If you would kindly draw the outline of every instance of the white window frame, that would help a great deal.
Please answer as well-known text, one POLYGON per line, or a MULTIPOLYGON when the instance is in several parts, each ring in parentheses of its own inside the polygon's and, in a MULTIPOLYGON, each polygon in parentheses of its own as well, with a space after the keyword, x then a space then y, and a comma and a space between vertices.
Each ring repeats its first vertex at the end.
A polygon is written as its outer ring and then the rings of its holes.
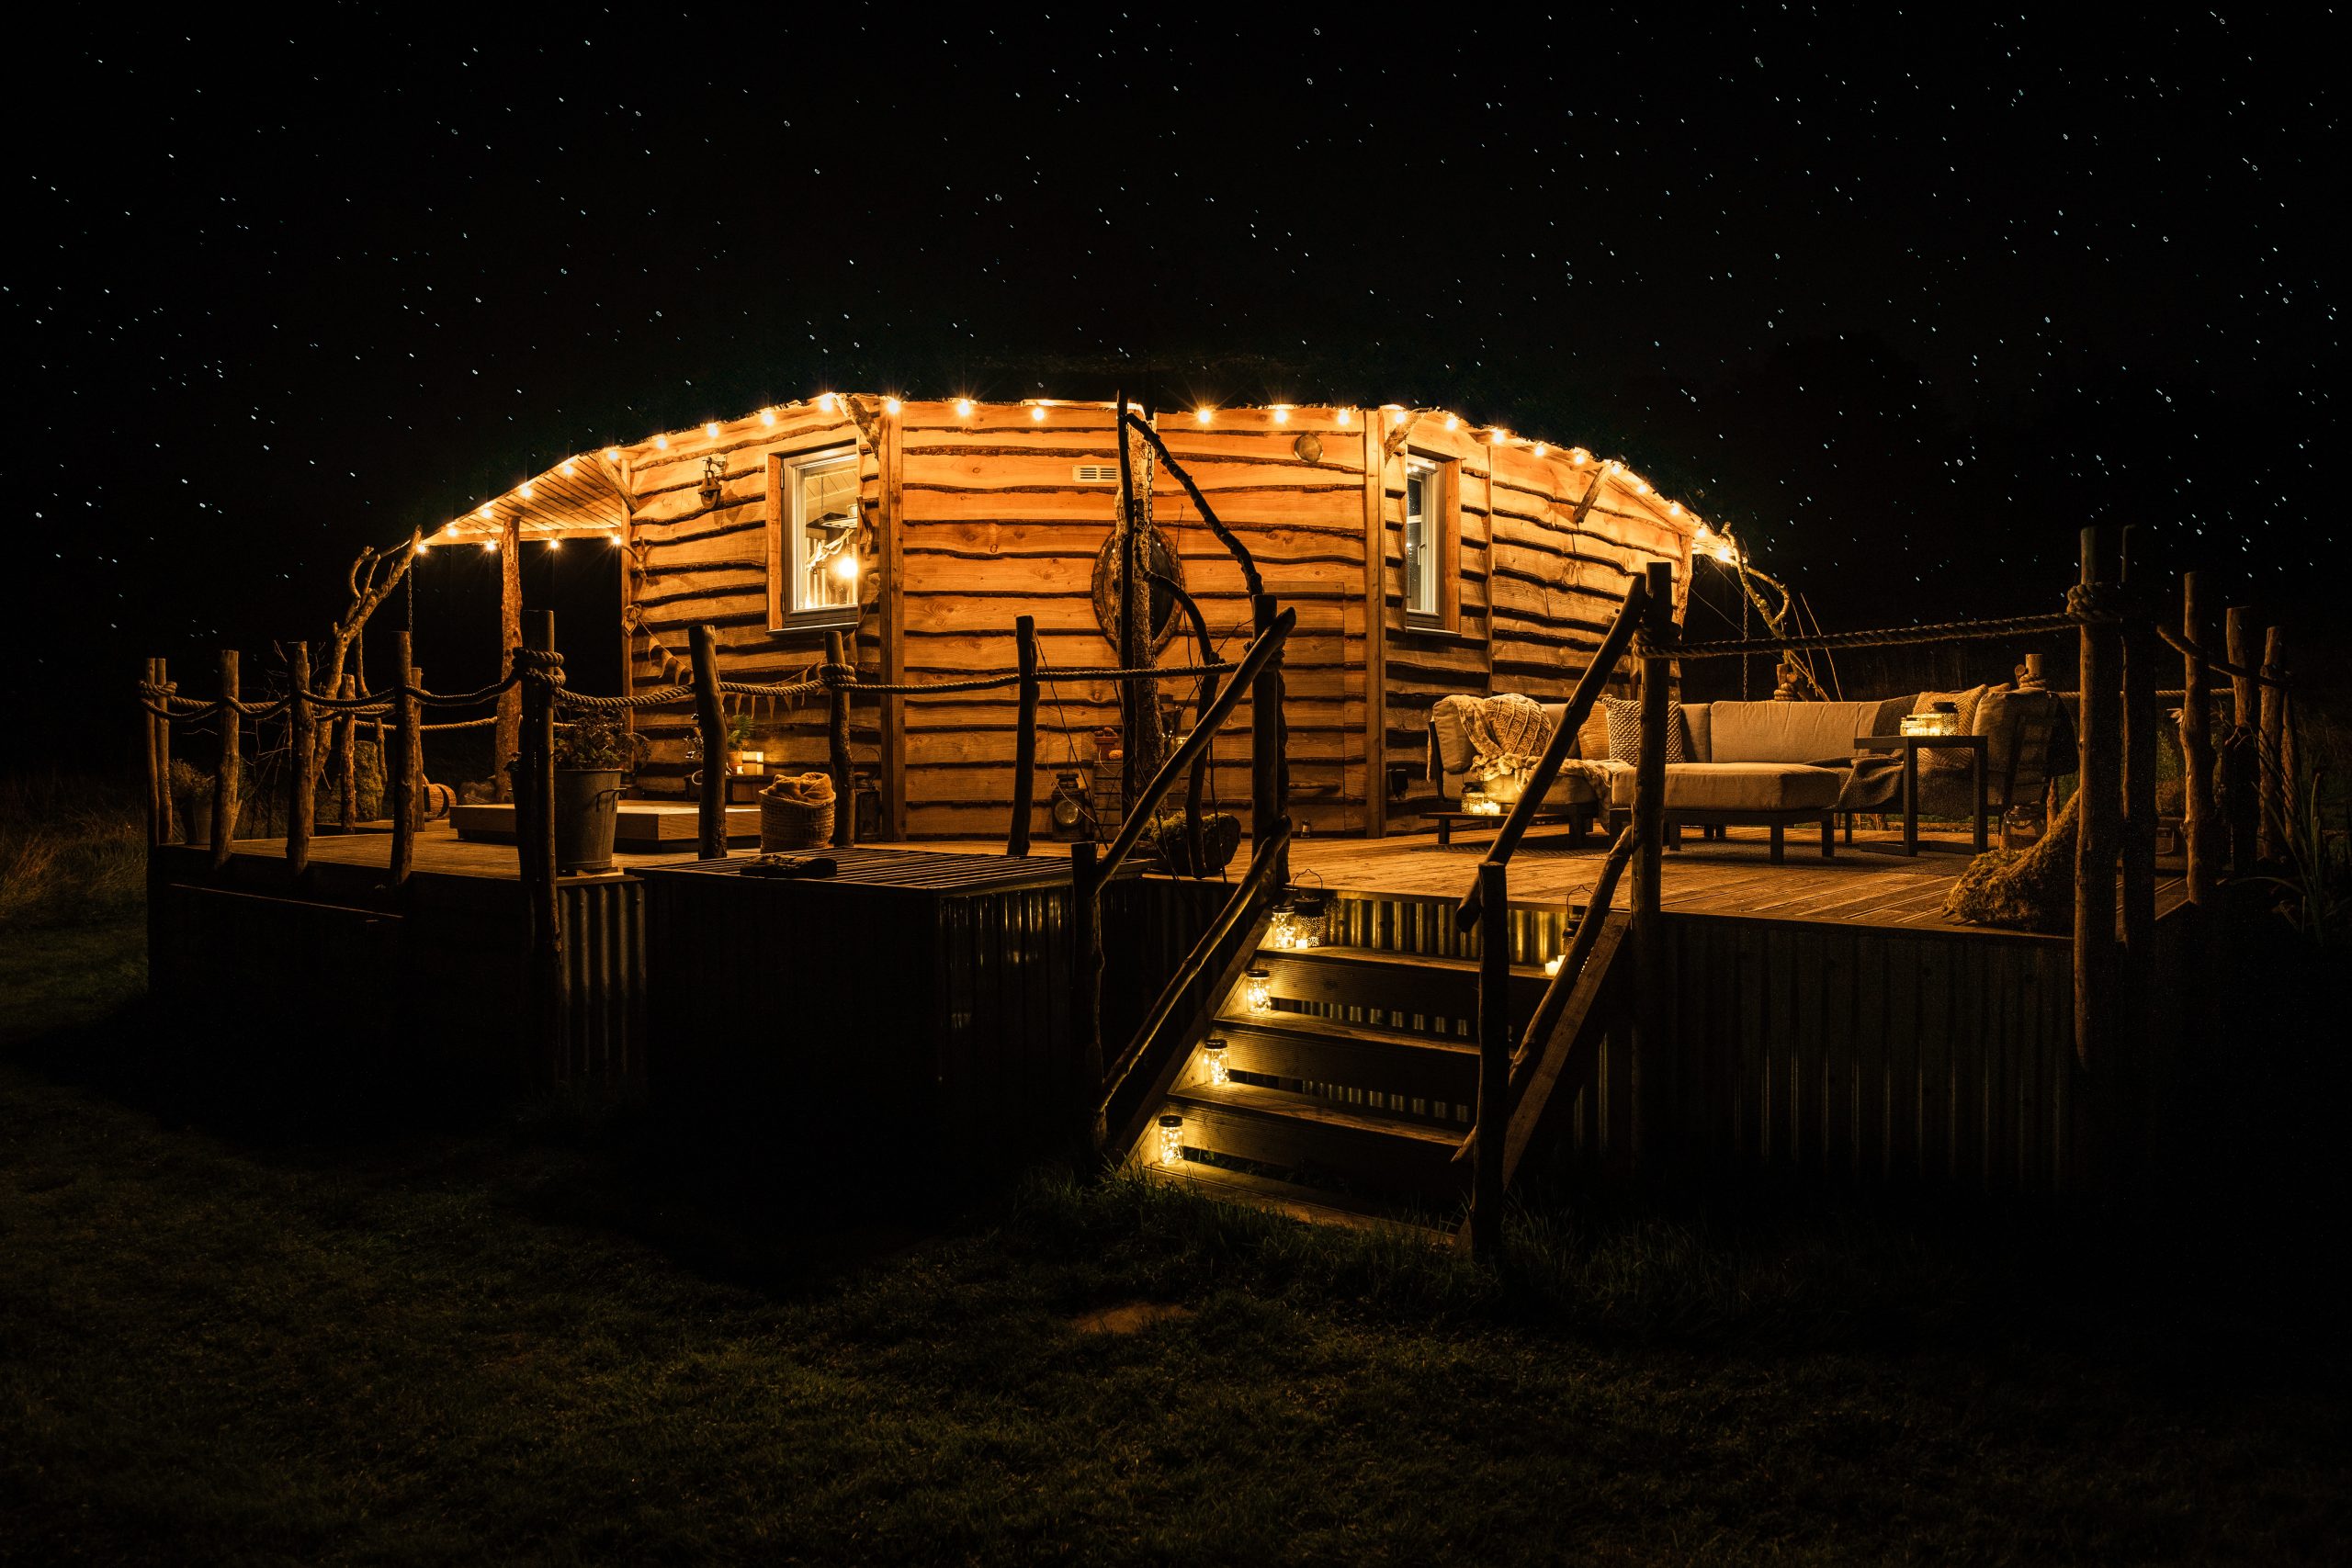
MULTIPOLYGON (((860 456, 854 444, 782 457, 781 525, 786 536, 777 563, 786 574, 783 591, 777 597, 776 629, 827 628, 854 625, 860 617, 860 594, 854 581, 847 604, 810 604, 803 602, 808 567, 805 506, 806 480, 813 473, 838 468, 856 469, 860 456)), ((863 519, 854 502, 851 514, 862 528, 863 519)))
POLYGON ((1404 615, 1408 623, 1428 626, 1438 625, 1443 617, 1444 593, 1440 573, 1444 565, 1444 464, 1439 459, 1408 452, 1405 457, 1406 480, 1403 511, 1400 570, 1404 615), (1412 500, 1418 484, 1422 505, 1417 516, 1412 500), (1417 560, 1420 570, 1417 582, 1414 570, 1417 560))

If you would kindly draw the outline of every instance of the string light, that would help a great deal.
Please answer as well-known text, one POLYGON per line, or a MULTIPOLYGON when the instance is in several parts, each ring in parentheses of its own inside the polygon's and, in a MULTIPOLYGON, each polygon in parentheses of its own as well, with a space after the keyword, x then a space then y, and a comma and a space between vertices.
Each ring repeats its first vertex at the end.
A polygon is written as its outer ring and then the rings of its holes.
POLYGON ((835 412, 836 395, 831 392, 827 392, 820 395, 817 401, 820 411, 829 413, 835 412))
POLYGON ((1569 460, 1573 465, 1583 466, 1591 462, 1591 456, 1589 451, 1581 447, 1571 448, 1568 454, 1569 460))
POLYGON ((776 415, 775 410, 771 408, 763 410, 761 413, 761 420, 763 426, 773 427, 776 422, 776 415))
POLYGON ((1341 407, 1336 411, 1335 416, 1336 423, 1343 427, 1351 424, 1351 412, 1349 408, 1341 407))
POLYGON ((707 422, 703 429, 707 438, 717 438, 719 433, 719 427, 717 422, 707 422))
POLYGON ((562 540, 560 536, 550 536, 546 541, 548 550, 552 552, 560 547, 562 540))
POLYGON ((1548 451, 1547 444, 1542 442, 1536 442, 1532 448, 1532 455, 1538 458, 1546 457, 1548 451))
POLYGON ((887 414, 897 415, 901 412, 902 405, 899 399, 894 396, 886 398, 884 401, 884 409, 887 414))
POLYGON ((485 502, 478 509, 478 516, 484 520, 491 520, 493 516, 493 511, 491 503, 485 502))
POLYGON ((859 573, 859 563, 854 556, 846 554, 837 558, 831 569, 834 575, 843 582, 855 582, 859 573))
POLYGON ((605 449, 604 456, 606 460, 616 462, 621 455, 616 447, 609 446, 605 449))
POLYGON ((534 498, 534 487, 530 481, 525 481, 519 488, 518 493, 523 500, 528 501, 534 498))
POLYGON ((1504 446, 1508 439, 1508 432, 1500 427, 1495 427, 1492 431, 1490 436, 1490 444, 1497 446, 1504 446))
POLYGON ((1290 417, 1290 409, 1284 405, 1275 405, 1273 412, 1274 422, 1278 424, 1286 424, 1290 417))
POLYGON ((1034 423, 1041 423, 1046 418, 1046 412, 1043 404, 1033 404, 1029 414, 1034 423))
POLYGON ((574 460, 568 459, 560 466, 560 473, 566 477, 573 477, 576 471, 574 460))
POLYGON ((956 403, 956 411, 959 417, 969 417, 974 410, 972 400, 967 398, 959 398, 956 403))
POLYGON ((1406 411, 1399 409, 1395 409, 1390 412, 1389 422, 1392 428, 1402 425, 1407 418, 1406 411))
POLYGON ((481 541, 481 547, 487 552, 495 553, 499 547, 497 540, 487 538, 481 541))
POLYGON ((1453 431, 1458 428, 1460 422, 1456 415, 1449 413, 1445 416, 1443 427, 1448 432, 1453 431))
POLYGON ((1213 411, 1209 406, 1204 405, 1196 409, 1195 413, 1196 422, 1201 425, 1205 426, 1211 423, 1213 415, 1213 411))
POLYGON ((666 434, 657 434, 654 440, 654 444, 658 449, 666 450, 669 445, 666 434))

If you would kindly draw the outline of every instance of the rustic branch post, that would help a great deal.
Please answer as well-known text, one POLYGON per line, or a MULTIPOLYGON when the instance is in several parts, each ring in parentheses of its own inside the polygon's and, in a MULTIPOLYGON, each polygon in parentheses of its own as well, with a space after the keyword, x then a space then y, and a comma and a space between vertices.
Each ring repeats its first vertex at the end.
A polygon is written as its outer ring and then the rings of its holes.
MULTIPOLYGON (((1666 1004, 1668 980, 1666 971, 1662 907, 1662 861, 1665 835, 1665 767, 1671 658, 1674 640, 1670 563, 1650 562, 1643 588, 1643 633, 1639 648, 1641 715, 1632 824, 1637 844, 1632 902, 1632 933, 1635 963, 1635 1075, 1650 1081, 1653 1089, 1664 1082, 1666 1004)), ((1635 1159, 1656 1153, 1645 1145, 1645 1122, 1650 1134, 1662 1130, 1662 1107, 1654 1092, 1644 1095, 1634 1111, 1635 1159)))
MULTIPOLYGON (((158 728, 166 723, 146 709, 145 704, 152 700, 158 707, 165 704, 160 694, 151 698, 142 693, 141 719, 148 788, 147 814, 148 840, 151 848, 170 842, 168 731, 158 728)), ((161 689, 164 683, 162 659, 150 658, 144 661, 145 684, 161 689)))
POLYGON ((522 649, 540 657, 523 663, 524 674, 516 688, 522 697, 514 798, 520 874, 525 887, 531 995, 544 1083, 564 1082, 567 1033, 563 981, 563 935, 557 897, 558 864, 554 815, 554 687, 547 660, 555 650, 553 612, 534 610, 524 616, 522 649))
POLYGON ((1035 624, 1033 616, 1022 614, 1015 620, 1016 661, 1019 675, 1012 810, 1007 852, 1009 856, 1024 857, 1030 849, 1035 769, 1036 728, 1039 690, 1035 624))
POLYGON ((854 802, 852 791, 850 728, 850 683, 849 660, 843 634, 837 630, 826 633, 829 762, 836 797, 831 840, 834 848, 850 848, 854 842, 854 802))
MULTIPOLYGON (((405 805, 413 833, 422 833, 427 819, 428 803, 428 781, 425 771, 423 736, 424 710, 420 697, 413 711, 414 723, 403 727, 401 733, 410 786, 405 805)), ((420 694, 426 689, 426 677, 422 669, 412 665, 410 674, 413 684, 420 694)))
MULTIPOLYGON (((1282 651, 1278 649, 1253 681, 1250 695, 1252 709, 1252 852, 1260 843, 1289 828, 1283 711, 1284 683, 1282 651)), ((1252 596, 1254 636, 1264 638, 1279 615, 1276 600, 1270 592, 1252 596)), ((1288 848, 1283 849, 1275 876, 1277 886, 1288 886, 1288 848)))
POLYGON ((1508 869, 1502 862, 1489 858, 1479 866, 1480 940, 1477 1021, 1479 1059, 1475 1128, 1476 1132, 1468 1237, 1473 1256, 1490 1264, 1499 1259, 1508 1126, 1508 1091, 1511 1044, 1508 869))
MULTIPOLYGON (((1122 669, 1140 669, 1146 664, 1150 645, 1149 598, 1142 571, 1148 550, 1138 522, 1131 446, 1125 423, 1127 405, 1123 389, 1116 393, 1115 434, 1119 479, 1119 519, 1118 540, 1120 599, 1118 663, 1122 669)), ((1152 769, 1155 713, 1147 716, 1146 705, 1157 689, 1133 680, 1118 683, 1124 696, 1122 799, 1132 812, 1136 794, 1152 769)))
POLYGON ((317 761, 315 717, 311 705, 309 649, 306 642, 297 641, 288 644, 289 727, 289 751, 288 822, 285 854, 290 875, 300 878, 307 873, 314 827, 317 761))
MULTIPOLYGON (((497 547, 500 558, 501 604, 500 611, 500 669, 502 680, 514 674, 516 649, 521 646, 522 611, 520 509, 510 505, 500 519, 501 531, 497 547)), ((497 703, 492 776, 495 799, 505 802, 514 799, 508 763, 518 752, 521 718, 521 696, 518 689, 511 685, 500 693, 497 703)))
POLYGON ((229 860, 236 817, 240 807, 238 773, 243 717, 236 705, 239 700, 239 656, 236 649, 220 649, 219 666, 222 702, 220 716, 220 744, 213 782, 213 809, 210 838, 210 869, 216 874, 225 869, 229 860))
POLYGON ((419 786, 415 760, 421 709, 415 696, 417 678, 412 663, 412 634, 404 629, 393 633, 393 710, 397 729, 388 749, 385 812, 392 824, 388 871, 390 884, 396 892, 405 886, 413 869, 417 823, 413 805, 419 786))
POLYGON ((2233 740, 2225 756, 2231 871, 2234 876, 2249 875, 2256 865, 2260 816, 2259 800, 2261 771, 2258 750, 2259 685, 2256 673, 2256 658, 2250 608, 2233 604, 2225 610, 2227 661, 2233 666, 2233 740))
POLYGON ((2267 862, 2282 862, 2288 858, 2290 802, 2294 785, 2285 767, 2286 635, 2283 627, 2274 626, 2266 630, 2258 702, 2261 775, 2260 857, 2267 862))
POLYGON ((2120 577, 2125 624, 2121 633, 2124 756, 2121 863, 2123 962, 2120 1015, 2130 1023, 2125 1036, 2136 1043, 2144 1037, 2150 986, 2153 982, 2156 825, 2155 773, 2159 739, 2156 700, 2158 642, 2154 636, 2150 595, 2143 592, 2144 578, 2134 581, 2131 558, 2134 529, 2126 525, 2120 577))
POLYGON ((2217 881, 2216 852, 2218 848, 2212 784, 2213 755, 2210 687, 2211 677, 2199 573, 2190 570, 2183 578, 2183 640, 2191 651, 2184 654, 2184 699, 2181 725, 2185 781, 2184 844, 2188 900, 2202 908, 2211 906, 2217 881))
POLYGON ((725 745, 726 727, 718 682, 715 630, 707 624, 697 624, 690 629, 690 650, 695 686, 695 705, 703 759, 698 806, 698 853, 702 859, 723 859, 727 854, 725 745))
MULTIPOLYGON (((346 834, 353 829, 356 817, 356 715, 347 709, 335 716, 334 734, 334 756, 338 792, 337 817, 339 826, 346 834)), ((337 696, 346 702, 356 700, 356 682, 353 673, 342 675, 337 696)))
MULTIPOLYGON (((2122 748, 2118 629, 2112 625, 2094 620, 2080 626, 2079 692, 2081 757, 2078 786, 2082 797, 2075 869, 2075 1032, 2077 1060, 2083 1067, 2099 1072, 2108 1067, 2115 1013, 2116 947, 2122 748)), ((2097 615, 2113 608, 2100 598, 2112 591, 2112 547, 2104 527, 2082 529, 2080 578, 2085 606, 2097 615)))

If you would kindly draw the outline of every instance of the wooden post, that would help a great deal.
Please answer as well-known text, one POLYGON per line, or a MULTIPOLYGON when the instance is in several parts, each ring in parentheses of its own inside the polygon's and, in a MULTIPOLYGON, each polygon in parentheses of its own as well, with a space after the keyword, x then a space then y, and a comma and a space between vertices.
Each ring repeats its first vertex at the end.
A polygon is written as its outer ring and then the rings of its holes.
POLYGON ((234 704, 239 700, 239 654, 232 649, 220 650, 219 667, 223 706, 220 714, 220 745, 213 784, 213 813, 210 839, 210 869, 217 874, 227 866, 240 800, 238 778, 243 719, 234 704))
POLYGON ((1499 1260, 1504 1194, 1504 1171, 1508 1134, 1509 1077, 1511 1045, 1508 887, 1507 865, 1489 859, 1479 867, 1481 902, 1477 1019, 1479 1060, 1476 1099, 1476 1141, 1469 1229, 1472 1256, 1491 1264, 1499 1260))
POLYGON ((829 723, 828 728, 829 761, 836 799, 831 840, 834 847, 846 848, 854 844, 854 798, 852 791, 849 676, 842 671, 850 663, 843 635, 838 630, 826 633, 828 672, 829 723))
POLYGON ((723 859, 728 852, 725 795, 725 723, 716 656, 716 632, 708 625, 697 624, 690 629, 690 649, 695 687, 695 704, 703 758, 698 814, 698 853, 703 859, 723 859))
POLYGON ((2228 771, 2227 805, 2231 873, 2240 877, 2252 874, 2256 863, 2259 825, 2260 767, 2257 755, 2259 685, 2255 674, 2257 660, 2249 608, 2233 604, 2225 610, 2225 654, 2233 668, 2232 731, 2242 739, 2227 749, 2224 764, 2228 771))
MULTIPOLYGON (((148 794, 146 807, 148 842, 151 848, 167 842, 168 763, 159 753, 157 718, 142 705, 140 710, 148 794)), ((161 686, 160 660, 150 658, 143 662, 143 684, 161 686)), ((150 697, 142 691, 141 704, 151 701, 162 706, 162 696, 150 697)))
POLYGON ((1670 564, 1652 561, 1647 568, 1643 601, 1644 637, 1640 651, 1640 740, 1635 770, 1633 824, 1637 847, 1631 910, 1635 964, 1634 1147, 1627 1153, 1636 1160, 1654 1154, 1645 1134, 1663 1130, 1662 1111, 1656 1092, 1666 1069, 1665 1021, 1667 991, 1662 915, 1662 858, 1665 837, 1665 758, 1671 654, 1674 638, 1670 564), (1641 1085, 1645 1078, 1651 1080, 1647 1093, 1641 1085))
MULTIPOLYGON (((176 805, 172 790, 172 726, 170 718, 151 716, 155 730, 158 764, 163 789, 159 800, 163 843, 179 842, 180 833, 176 820, 176 805)), ((153 662, 154 682, 165 694, 158 699, 158 705, 168 709, 168 699, 172 690, 166 660, 159 657, 153 662)))
MULTIPOLYGON (((499 545, 501 584, 499 668, 502 679, 513 674, 515 650, 521 646, 522 616, 519 508, 509 506, 502 518, 499 545)), ((497 704, 492 775, 494 797, 501 802, 514 798, 507 763, 517 755, 522 712, 520 689, 511 686, 500 694, 497 704)))
MULTIPOLYGON (((1118 663, 1122 669, 1142 669, 1151 642, 1148 619, 1149 595, 1143 567, 1148 550, 1137 521, 1130 438, 1125 422, 1127 407, 1123 389, 1115 394, 1114 432, 1119 479, 1119 516, 1117 538, 1120 598, 1118 663)), ((1147 715, 1147 704, 1156 708, 1155 687, 1139 680, 1115 682, 1123 700, 1123 747, 1122 799, 1131 813, 1138 792, 1153 770, 1148 750, 1156 723, 1156 712, 1147 715)))
MULTIPOLYGON (((2111 625, 2086 625, 2080 628, 2079 686, 2080 766, 2078 786, 2082 797, 2075 869, 2075 1032, 2077 1060, 2086 1069, 2104 1070, 2115 1017, 2116 943, 2122 749, 2118 632, 2111 625)), ((2081 532, 2081 581, 2085 588, 2112 590, 2112 547, 2106 529, 2091 525, 2081 532)))
POLYGON ((2260 793, 2261 808, 2259 851, 2262 860, 2278 863, 2289 857, 2289 829, 2295 783, 2287 773, 2285 754, 2286 662, 2284 628, 2273 626, 2266 632, 2258 700, 2261 773, 2260 793))
MULTIPOLYGON (((414 707, 413 723, 404 726, 401 731, 401 742, 406 753, 409 791, 405 804, 413 833, 423 833, 427 818, 428 798, 423 739, 425 709, 419 699, 414 707)), ((426 690, 426 676, 421 668, 411 665, 410 675, 412 683, 419 693, 426 690)))
MULTIPOLYGON (((1252 720, 1252 848, 1287 827, 1287 771, 1283 705, 1284 692, 1282 652, 1278 649, 1259 673, 1251 687, 1252 720)), ((1280 614, 1273 594, 1261 592, 1252 598, 1255 636, 1264 637, 1280 614)), ((1274 879, 1278 886, 1288 886, 1288 853, 1285 846, 1274 879)))
POLYGON ((306 641, 296 641, 288 644, 289 721, 289 766, 287 839, 285 852, 290 875, 300 878, 307 873, 314 825, 317 765, 315 717, 310 704, 310 663, 306 641))
POLYGON ((2212 672, 2206 653, 2208 630, 2201 604, 2199 575, 2192 570, 2183 578, 2183 639, 2195 652, 2184 655, 2184 700, 2181 722, 2185 780, 2185 858, 2188 899, 2199 907, 2211 907, 2218 880, 2217 852, 2220 846, 2212 789, 2213 755, 2210 685, 2212 672))
POLYGON ((1016 655, 1019 677, 1012 812, 1007 850, 1008 856, 1025 856, 1030 849, 1035 769, 1036 722, 1039 695, 1035 624, 1032 615, 1021 615, 1015 621, 1016 655))
POLYGON ((417 678, 412 663, 412 634, 405 629, 393 633, 393 711, 397 730, 388 746, 386 801, 383 807, 392 825, 387 876, 395 892, 404 887, 413 868, 416 826, 414 801, 419 786, 415 759, 421 711, 413 694, 417 678))
POLYGON ((2157 744, 2156 666, 2159 649, 2139 593, 2127 592, 2127 629, 2122 633, 2123 818, 2120 857, 2122 943, 2114 1011, 2115 1043, 2108 1083, 2098 1091, 2109 1101, 2111 1133, 2100 1176, 2110 1190, 2126 1190, 2133 1184, 2150 1129, 2154 1063, 2151 1048, 2155 959, 2155 773, 2157 744))
MULTIPOLYGON (((554 818, 553 711, 552 687, 539 669, 533 668, 516 688, 522 697, 515 795, 519 873, 525 889, 531 991, 543 1084, 566 1082, 566 999, 563 986, 563 936, 557 896, 558 864, 554 818)), ((522 647, 537 654, 555 651, 553 612, 534 610, 524 616, 522 647)))
MULTIPOLYGON (((334 742, 338 792, 338 825, 347 833, 353 829, 356 817, 356 716, 348 710, 336 716, 334 742)), ((356 700, 356 676, 347 672, 341 679, 337 696, 345 701, 356 700)))
POLYGON ((1096 868, 1098 844, 1083 839, 1071 844, 1074 936, 1072 1027, 1078 1042, 1079 1104, 1084 1124, 1080 1132, 1091 1141, 1093 1100, 1102 1089, 1104 1067, 1100 1000, 1103 968, 1103 951, 1098 874, 1096 868))

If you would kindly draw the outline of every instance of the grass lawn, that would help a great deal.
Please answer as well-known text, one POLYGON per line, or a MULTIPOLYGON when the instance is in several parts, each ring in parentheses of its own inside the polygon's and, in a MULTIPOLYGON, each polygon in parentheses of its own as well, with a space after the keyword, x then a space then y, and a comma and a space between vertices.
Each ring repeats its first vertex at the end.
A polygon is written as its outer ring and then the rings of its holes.
POLYGON ((2352 1442, 2341 1337, 2296 1268, 2323 1272, 2335 1217, 2295 1216, 2299 1249, 2211 1224, 2158 1249, 1786 1202, 1751 1212, 1597 1212, 1555 1201, 1523 1212, 1502 1280, 1416 1248, 1325 1234, 1117 1182, 1082 1190, 1046 1174, 917 1229, 697 1192, 642 1120, 541 1114, 431 1132, 315 1119, 297 1136, 162 1097, 172 1032, 139 1010, 141 928, 123 919, 0 934, 0 1562, 1159 1562, 2342 1561, 2352 1442))

